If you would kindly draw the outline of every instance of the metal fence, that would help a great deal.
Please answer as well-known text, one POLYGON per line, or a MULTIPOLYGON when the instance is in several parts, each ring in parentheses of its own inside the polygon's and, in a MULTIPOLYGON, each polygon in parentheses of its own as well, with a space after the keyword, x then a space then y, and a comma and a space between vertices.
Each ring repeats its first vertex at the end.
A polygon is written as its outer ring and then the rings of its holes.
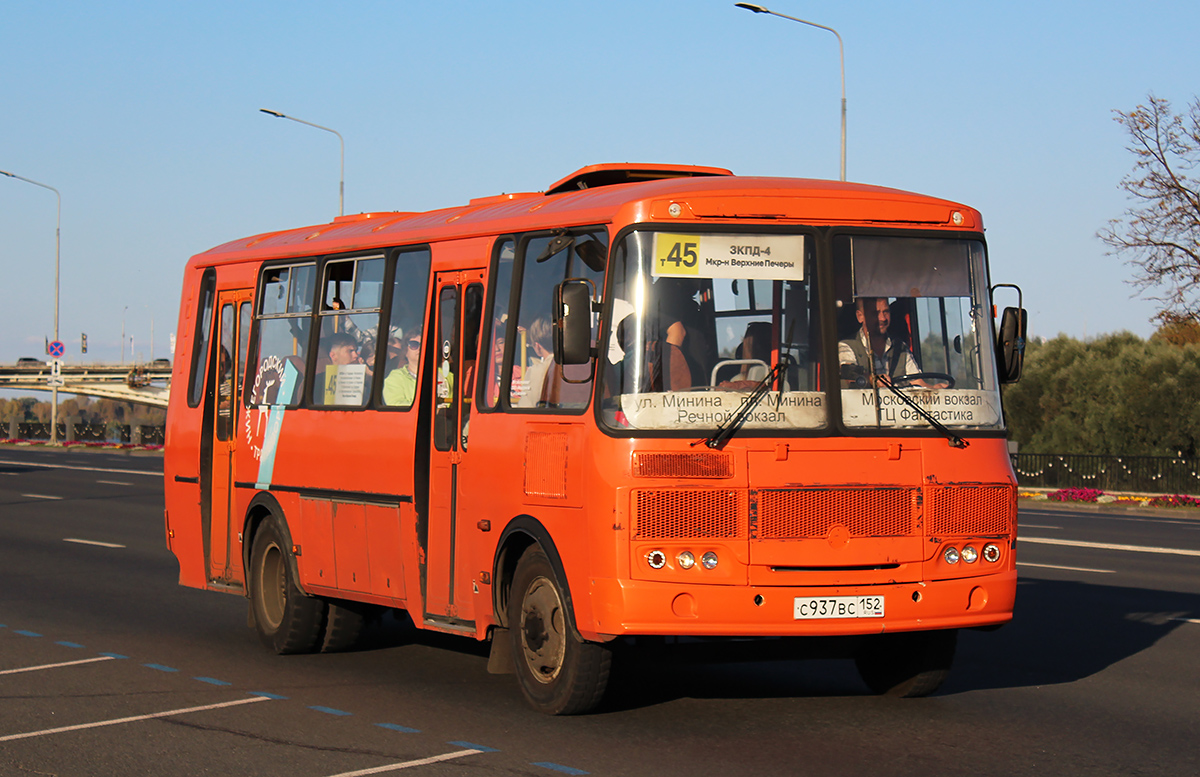
POLYGON ((1017 453, 1012 455, 1012 461, 1020 486, 1036 488, 1093 488, 1108 492, 1130 492, 1164 494, 1200 494, 1200 460, 1173 457, 1044 454, 1017 453))
MULTIPOLYGON (((130 444, 135 436, 139 438, 136 442, 143 445, 162 445, 165 438, 165 426, 140 425, 135 428, 127 424, 74 424, 69 428, 65 423, 58 423, 58 437, 59 441, 100 442, 130 444)), ((11 425, 7 430, 11 438, 28 440, 50 440, 50 423, 30 422, 22 422, 11 425)))

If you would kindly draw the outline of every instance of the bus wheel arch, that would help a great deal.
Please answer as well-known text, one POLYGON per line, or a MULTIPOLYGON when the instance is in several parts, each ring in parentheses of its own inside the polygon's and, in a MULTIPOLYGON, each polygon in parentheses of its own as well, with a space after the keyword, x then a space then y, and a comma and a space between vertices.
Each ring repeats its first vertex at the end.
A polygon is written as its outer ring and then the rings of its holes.
POLYGON ((530 515, 521 515, 512 519, 504 529, 497 544, 493 566, 493 609, 496 622, 501 627, 508 628, 508 606, 511 589, 518 562, 529 547, 536 545, 541 547, 562 584, 566 607, 570 616, 571 628, 577 631, 574 620, 574 606, 559 552, 549 532, 540 521, 530 515))
POLYGON ((246 568, 246 587, 254 627, 263 643, 277 654, 310 653, 320 648, 325 629, 327 604, 324 600, 309 596, 301 590, 291 535, 282 511, 273 497, 260 493, 251 503, 248 513, 243 546, 249 546, 248 561, 246 568))

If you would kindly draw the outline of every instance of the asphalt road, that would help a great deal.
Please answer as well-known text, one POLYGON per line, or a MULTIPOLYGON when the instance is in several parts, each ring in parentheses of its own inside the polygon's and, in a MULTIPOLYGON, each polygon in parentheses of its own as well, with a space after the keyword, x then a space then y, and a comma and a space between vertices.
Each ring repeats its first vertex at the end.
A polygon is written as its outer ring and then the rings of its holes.
POLYGON ((268 653, 245 624, 245 603, 239 597, 180 588, 177 567, 163 544, 161 457, 6 447, 0 449, 0 775, 144 775, 242 774, 299 777, 358 774, 483 775, 984 775, 1199 774, 1200 750, 1200 522, 1171 515, 1130 515, 1023 508, 1019 557, 1022 578, 1015 621, 1000 631, 963 633, 954 674, 935 697, 907 701, 868 696, 849 660, 749 660, 746 651, 714 657, 673 647, 619 654, 609 701, 600 713, 576 718, 546 718, 524 707, 512 677, 487 675, 485 652, 473 642, 424 634, 392 618, 371 631, 366 649, 346 654, 277 657, 268 653))

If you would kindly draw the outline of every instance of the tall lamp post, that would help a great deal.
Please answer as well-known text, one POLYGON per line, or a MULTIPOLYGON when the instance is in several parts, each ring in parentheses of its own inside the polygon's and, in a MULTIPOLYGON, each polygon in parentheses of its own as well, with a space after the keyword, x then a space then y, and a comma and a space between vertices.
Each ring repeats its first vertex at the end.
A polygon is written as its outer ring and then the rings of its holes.
MULTIPOLYGON (((59 310, 60 266, 61 222, 61 194, 53 187, 0 169, 0 174, 55 192, 57 200, 55 274, 54 331, 54 341, 59 342, 59 310)), ((58 389, 57 385, 51 385, 52 398, 51 419, 51 445, 58 445, 57 426, 57 399, 58 389)))
POLYGON ((841 72, 841 151, 840 180, 846 181, 846 104, 844 54, 844 48, 842 39, 839 33, 833 28, 802 19, 774 12, 760 5, 738 2, 734 6, 758 13, 764 13, 832 32, 837 38, 839 45, 841 72))
POLYGON ((287 115, 276 111, 265 109, 259 109, 263 113, 280 118, 291 120, 309 126, 335 134, 339 139, 341 146, 341 175, 339 189, 339 216, 344 216, 344 140, 341 134, 333 129, 287 115))

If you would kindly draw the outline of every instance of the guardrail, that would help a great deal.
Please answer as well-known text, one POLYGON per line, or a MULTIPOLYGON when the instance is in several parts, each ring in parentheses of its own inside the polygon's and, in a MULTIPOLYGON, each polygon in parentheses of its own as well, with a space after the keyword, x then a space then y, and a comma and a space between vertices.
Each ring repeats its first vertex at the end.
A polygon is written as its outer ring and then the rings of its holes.
POLYGON ((1128 456, 1017 453, 1011 456, 1020 486, 1035 488, 1093 488, 1108 492, 1127 492, 1169 494, 1200 494, 1200 459, 1176 457, 1128 456))
MULTIPOLYGON (((101 442, 140 445, 162 445, 165 439, 165 425, 58 423, 58 439, 67 442, 101 442)), ((4 430, 9 439, 37 441, 47 441, 51 439, 49 423, 33 422, 10 422, 4 430)))

